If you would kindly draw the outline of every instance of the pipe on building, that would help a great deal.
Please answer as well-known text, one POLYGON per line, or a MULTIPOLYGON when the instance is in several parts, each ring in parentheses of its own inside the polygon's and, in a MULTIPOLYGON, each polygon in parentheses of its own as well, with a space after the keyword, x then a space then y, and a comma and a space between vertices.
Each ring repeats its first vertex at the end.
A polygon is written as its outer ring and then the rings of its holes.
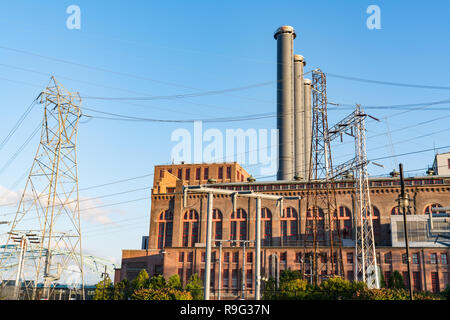
POLYGON ((309 177, 310 166, 311 162, 311 156, 312 134, 312 113, 311 98, 311 94, 312 84, 310 79, 304 79, 304 106, 305 110, 304 123, 304 166, 305 164, 304 175, 306 181, 309 177))
POLYGON ((294 111, 293 104, 293 41, 296 36, 294 28, 290 26, 282 26, 276 30, 274 37, 277 41, 277 128, 279 133, 278 144, 278 167, 277 180, 292 180, 294 175, 293 160, 294 155, 293 134, 294 123, 293 118, 294 111))
POLYGON ((295 153, 294 160, 295 174, 294 179, 299 180, 307 178, 304 176, 305 168, 305 158, 304 154, 305 150, 304 133, 305 113, 303 75, 304 67, 306 63, 303 56, 295 54, 294 57, 294 155, 295 153))

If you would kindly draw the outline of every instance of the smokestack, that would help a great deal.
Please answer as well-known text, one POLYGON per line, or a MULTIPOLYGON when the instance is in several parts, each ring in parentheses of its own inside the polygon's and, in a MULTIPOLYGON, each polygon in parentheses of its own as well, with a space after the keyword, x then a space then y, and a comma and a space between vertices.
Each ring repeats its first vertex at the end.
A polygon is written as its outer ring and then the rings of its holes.
POLYGON ((294 174, 293 161, 294 152, 293 137, 293 115, 294 111, 293 104, 293 41, 296 36, 294 28, 290 26, 282 26, 275 32, 274 37, 277 41, 277 128, 279 133, 278 144, 278 151, 279 163, 277 177, 278 180, 291 180, 294 174))
POLYGON ((294 55, 294 151, 295 155, 294 160, 295 174, 294 179, 298 180, 307 178, 304 175, 305 169, 304 130, 305 115, 304 100, 303 70, 306 63, 302 55, 294 55))
POLYGON ((305 165, 304 172, 304 177, 307 181, 309 177, 309 172, 311 160, 311 154, 312 132, 312 118, 311 95, 311 79, 304 79, 304 106, 305 110, 304 119, 304 161, 305 165))

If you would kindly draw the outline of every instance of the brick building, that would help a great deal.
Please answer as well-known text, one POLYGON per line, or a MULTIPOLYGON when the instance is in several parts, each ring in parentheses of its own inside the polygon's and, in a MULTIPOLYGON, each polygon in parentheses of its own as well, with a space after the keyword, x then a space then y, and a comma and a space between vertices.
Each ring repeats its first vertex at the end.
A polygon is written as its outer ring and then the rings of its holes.
MULTIPOLYGON (((239 191, 248 190, 264 193, 288 196, 301 196, 301 200, 284 200, 284 215, 280 215, 280 210, 272 200, 262 200, 262 278, 273 275, 272 254, 279 258, 279 270, 287 269, 300 270, 303 251, 303 237, 309 218, 306 213, 306 195, 310 187, 321 188, 320 184, 309 185, 300 181, 253 181, 245 170, 236 163, 216 163, 212 164, 188 164, 156 166, 153 186, 148 247, 138 250, 122 250, 122 268, 116 272, 115 282, 125 278, 133 279, 141 269, 146 269, 150 275, 162 274, 167 277, 178 273, 185 284, 191 274, 196 273, 203 277, 205 261, 206 223, 207 197, 203 194, 189 194, 184 208, 182 186, 206 184, 210 187, 239 191)), ((378 264, 387 282, 392 272, 396 269, 404 275, 407 271, 404 246, 399 245, 397 225, 391 225, 398 220, 390 218, 399 214, 396 202, 400 189, 399 177, 370 178, 370 192, 374 215, 373 220, 378 264)), ((411 219, 415 227, 424 228, 425 236, 416 242, 413 234, 410 245, 412 258, 413 286, 417 290, 442 291, 449 282, 449 243, 435 242, 427 223, 420 225, 411 219)), ((238 198, 235 213, 233 209, 231 197, 217 194, 214 198, 213 223, 213 239, 253 240, 255 236, 255 203, 247 198, 238 198)), ((450 207, 450 176, 426 176, 405 179, 406 190, 411 200, 409 216, 427 221, 432 207, 450 207)), ((240 244, 224 242, 222 257, 222 297, 239 295, 243 278, 250 295, 254 284, 254 248, 247 248, 245 258, 240 244), (241 270, 245 262, 245 275, 241 270)), ((337 215, 342 237, 343 266, 346 279, 353 280, 354 274, 354 181, 350 179, 336 181, 337 215)), ((217 294, 219 273, 218 262, 218 247, 212 249, 211 295, 217 294)), ((319 259, 321 273, 326 275, 330 268, 331 260, 326 246, 321 246, 319 259)), ((432 219, 440 219, 448 232, 449 220, 443 216, 432 219)))

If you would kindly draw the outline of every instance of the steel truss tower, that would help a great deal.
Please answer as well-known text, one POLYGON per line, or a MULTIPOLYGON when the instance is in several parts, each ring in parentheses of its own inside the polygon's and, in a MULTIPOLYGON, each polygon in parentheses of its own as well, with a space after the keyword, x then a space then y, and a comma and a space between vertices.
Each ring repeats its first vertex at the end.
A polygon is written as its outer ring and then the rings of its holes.
POLYGON ((372 207, 370 201, 367 166, 368 164, 365 141, 365 118, 370 117, 378 121, 379 120, 365 113, 360 105, 356 105, 355 111, 333 126, 329 131, 329 139, 330 141, 336 138, 345 134, 354 138, 355 148, 355 157, 335 167, 334 174, 334 178, 340 177, 351 172, 354 179, 355 207, 354 217, 353 217, 355 232, 355 250, 356 256, 354 277, 356 281, 365 281, 369 288, 379 288, 379 278, 377 266, 373 228, 372 213, 372 207))
POLYGON ((355 169, 356 191, 356 207, 358 211, 357 219, 357 223, 355 227, 355 237, 356 241, 355 246, 356 255, 355 268, 355 280, 366 282, 369 288, 379 288, 379 279, 376 256, 372 216, 373 215, 370 199, 367 166, 368 162, 367 159, 365 139, 365 119, 366 115, 358 104, 355 111, 359 121, 356 121, 355 144, 356 164, 355 169))
POLYGON ((336 196, 329 135, 327 112, 326 77, 322 71, 318 69, 312 72, 312 111, 313 115, 312 120, 311 161, 307 180, 310 187, 307 192, 306 201, 307 219, 306 217, 304 244, 303 265, 303 272, 306 277, 310 277, 311 283, 318 284, 319 274, 328 277, 335 275, 343 276, 342 253, 340 231, 338 226, 336 196), (318 246, 327 246, 329 250, 329 262, 321 263, 319 269, 318 246))
POLYGON ((5 249, 9 251, 1 256, 0 265, 1 280, 15 279, 19 287, 17 298, 32 299, 49 299, 54 289, 54 282, 58 280, 72 283, 73 286, 81 290, 80 295, 84 300, 83 258, 82 254, 77 167, 76 143, 78 124, 81 113, 81 99, 78 93, 71 93, 66 90, 52 77, 48 86, 40 95, 39 102, 44 105, 44 114, 40 142, 10 231, 5 249), (20 238, 20 247, 14 244, 20 238))

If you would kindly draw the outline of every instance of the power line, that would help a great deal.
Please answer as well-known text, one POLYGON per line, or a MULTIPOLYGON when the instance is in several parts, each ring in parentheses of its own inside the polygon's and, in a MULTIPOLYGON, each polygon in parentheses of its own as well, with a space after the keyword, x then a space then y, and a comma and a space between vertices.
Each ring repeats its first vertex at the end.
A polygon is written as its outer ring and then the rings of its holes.
POLYGON ((2 141, 0 144, 0 150, 2 149, 14 134, 20 126, 31 111, 35 103, 38 98, 37 98, 32 101, 32 102, 22 115, 20 117, 8 134, 2 141))
POLYGON ((0 175, 5 171, 14 160, 23 150, 26 146, 37 133, 42 126, 40 122, 39 124, 30 135, 17 151, 15 152, 0 170, 0 175))
POLYGON ((439 86, 423 85, 413 84, 403 83, 393 82, 374 80, 362 78, 353 77, 342 75, 335 74, 331 73, 326 73, 327 76, 332 77, 348 80, 355 81, 370 83, 377 84, 394 86, 407 87, 414 88, 429 89, 446 90, 450 90, 450 86, 439 86))

